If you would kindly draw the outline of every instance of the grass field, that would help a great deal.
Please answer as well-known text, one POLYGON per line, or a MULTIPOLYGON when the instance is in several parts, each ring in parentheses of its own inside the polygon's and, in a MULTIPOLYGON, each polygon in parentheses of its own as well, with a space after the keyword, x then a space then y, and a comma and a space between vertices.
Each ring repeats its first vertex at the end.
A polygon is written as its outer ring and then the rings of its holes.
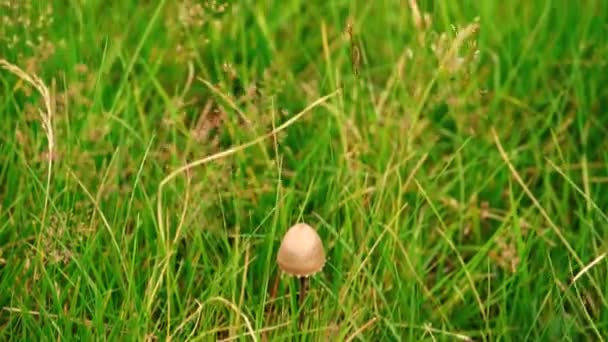
POLYGON ((213 1, 72 1, 0 0, 0 340, 78 340, 407 341, 599 341, 608 335, 608 113, 608 7, 605 1, 538 0, 534 1, 239 1, 224 4, 213 1), (323 270, 311 278, 306 302, 298 306, 298 280, 281 274, 275 258, 282 237, 290 226, 302 221, 314 226, 323 240, 328 260, 323 270))

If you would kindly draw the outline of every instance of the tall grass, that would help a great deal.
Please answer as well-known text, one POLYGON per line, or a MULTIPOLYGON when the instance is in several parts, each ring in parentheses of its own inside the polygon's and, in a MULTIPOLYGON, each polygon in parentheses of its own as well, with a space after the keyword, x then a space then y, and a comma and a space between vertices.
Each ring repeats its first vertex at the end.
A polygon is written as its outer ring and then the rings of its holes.
POLYGON ((375 2, 236 1, 82 2, 0 2, 0 286, 0 339, 5 340, 286 340, 449 341, 602 340, 608 331, 606 246, 607 116, 606 68, 608 11, 601 0, 578 5, 566 0, 454 2, 409 1, 375 2), (275 260, 281 237, 292 224, 302 221, 314 226, 323 240, 328 259, 323 271, 311 278, 306 302, 299 306, 296 280, 280 274, 275 260))

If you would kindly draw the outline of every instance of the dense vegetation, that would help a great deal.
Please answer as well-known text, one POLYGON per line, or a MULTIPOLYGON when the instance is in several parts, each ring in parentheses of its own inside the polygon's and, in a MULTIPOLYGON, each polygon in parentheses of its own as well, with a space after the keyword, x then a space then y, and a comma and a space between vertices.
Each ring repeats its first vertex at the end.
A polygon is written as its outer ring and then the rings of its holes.
POLYGON ((223 4, 212 1, 4 1, 0 1, 0 339, 5 340, 169 340, 323 340, 412 341, 435 340, 514 341, 601 340, 608 332, 608 274, 606 258, 608 142, 608 9, 605 1, 538 0, 534 1, 237 1, 223 4), (323 271, 312 277, 306 302, 298 306, 296 279, 280 275, 275 259, 280 240, 289 227, 304 220, 322 236, 328 259, 323 271), (304 323, 298 325, 298 310, 304 310, 304 323))

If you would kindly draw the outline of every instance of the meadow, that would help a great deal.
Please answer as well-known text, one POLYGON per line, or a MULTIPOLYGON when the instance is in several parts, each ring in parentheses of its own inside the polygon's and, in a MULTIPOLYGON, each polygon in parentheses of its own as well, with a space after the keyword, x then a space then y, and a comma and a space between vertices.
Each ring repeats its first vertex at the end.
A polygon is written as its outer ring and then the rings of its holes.
POLYGON ((201 1, 0 0, 0 340, 245 341, 603 341, 608 335, 608 137, 608 3, 599 0, 457 1, 201 1), (327 258, 324 268, 312 277, 303 304, 298 301, 298 280, 280 272, 276 252, 287 229, 300 221, 311 225, 321 237, 327 258))

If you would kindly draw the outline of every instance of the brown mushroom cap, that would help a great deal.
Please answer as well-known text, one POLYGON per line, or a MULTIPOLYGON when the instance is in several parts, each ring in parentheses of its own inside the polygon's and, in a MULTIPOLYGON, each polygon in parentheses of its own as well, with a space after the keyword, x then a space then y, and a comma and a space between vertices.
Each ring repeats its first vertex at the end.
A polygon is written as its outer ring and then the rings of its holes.
POLYGON ((322 269, 325 263, 325 253, 321 239, 315 230, 305 223, 298 223, 290 228, 285 235, 280 246, 277 257, 277 261, 280 268, 283 272, 300 277, 307 277, 316 273, 322 269))

